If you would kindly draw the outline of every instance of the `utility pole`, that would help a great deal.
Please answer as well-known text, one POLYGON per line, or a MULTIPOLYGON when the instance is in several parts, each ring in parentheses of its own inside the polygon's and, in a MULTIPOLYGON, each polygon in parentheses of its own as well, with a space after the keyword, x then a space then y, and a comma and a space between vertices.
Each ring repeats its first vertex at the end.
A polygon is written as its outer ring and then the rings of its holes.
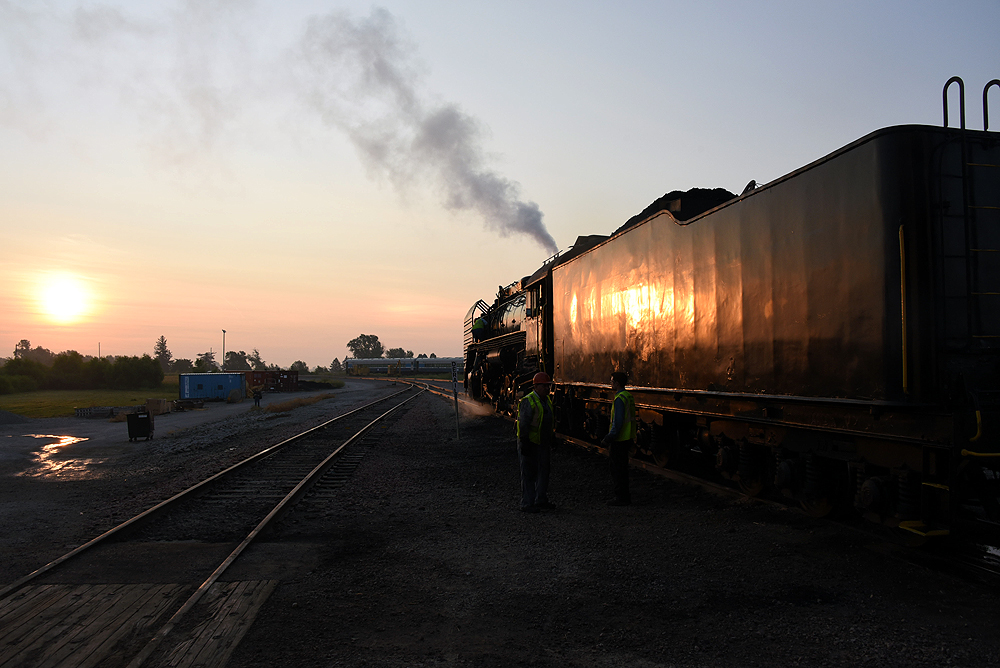
POLYGON ((222 357, 222 362, 221 367, 224 372, 225 368, 225 338, 226 330, 222 329, 223 336, 222 357))

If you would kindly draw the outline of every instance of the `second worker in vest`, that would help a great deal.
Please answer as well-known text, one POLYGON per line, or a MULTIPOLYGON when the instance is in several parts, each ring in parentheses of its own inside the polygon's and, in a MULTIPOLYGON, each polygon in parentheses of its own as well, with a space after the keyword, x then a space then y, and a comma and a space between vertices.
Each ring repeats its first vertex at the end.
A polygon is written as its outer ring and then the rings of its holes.
POLYGON ((553 510, 556 506, 549 502, 547 497, 550 463, 550 453, 554 430, 554 415, 553 404, 549 393, 551 378, 544 372, 538 372, 533 378, 534 389, 520 401, 517 418, 517 443, 519 458, 522 496, 520 509, 525 512, 537 513, 541 510, 553 510))
POLYGON ((608 448, 609 454, 610 470, 613 486, 614 498, 608 502, 608 506, 625 506, 631 503, 629 487, 629 454, 636 432, 635 406, 633 396, 625 389, 628 379, 626 372, 614 372, 611 377, 611 386, 615 395, 612 408, 609 433, 602 439, 602 445, 608 448))

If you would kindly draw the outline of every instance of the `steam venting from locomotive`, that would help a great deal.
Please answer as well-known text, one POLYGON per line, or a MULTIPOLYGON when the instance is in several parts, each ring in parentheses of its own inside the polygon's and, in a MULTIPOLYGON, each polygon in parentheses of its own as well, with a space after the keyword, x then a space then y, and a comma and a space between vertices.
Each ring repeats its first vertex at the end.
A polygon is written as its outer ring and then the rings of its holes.
MULTIPOLYGON (((240 119, 257 106, 269 113, 289 102, 293 115, 305 109, 310 116, 317 111, 325 124, 346 132, 371 177, 385 178, 401 196, 416 186, 436 188, 446 209, 476 213, 489 229, 503 236, 526 235, 553 254, 558 248, 542 222, 542 213, 535 203, 522 200, 518 184, 489 168, 482 144, 486 127, 455 104, 434 99, 423 90, 414 47, 391 14, 380 8, 359 19, 340 11, 309 18, 288 47, 280 51, 259 52, 261 31, 251 23, 253 4, 236 0, 206 2, 179 0, 163 18, 134 15, 116 7, 79 5, 66 14, 50 8, 26 9, 0 1, 0 49, 10 56, 6 76, 0 77, 0 123, 16 124, 32 136, 46 135, 46 110, 64 103, 51 92, 58 89, 65 96, 75 84, 82 99, 105 87, 118 88, 118 99, 137 110, 157 161, 188 167, 194 158, 226 148, 239 134, 240 119), (58 84, 45 83, 47 74, 62 77, 58 84)), ((294 133, 295 121, 283 124, 294 133)))
POLYGON ((302 65, 299 75, 306 98, 327 122, 348 134, 371 173, 387 177, 396 189, 403 192, 412 184, 429 176, 442 191, 445 206, 452 210, 469 210, 480 214, 488 227, 503 236, 520 233, 530 237, 552 254, 558 247, 542 222, 542 213, 536 203, 520 200, 518 184, 485 167, 481 140, 484 130, 479 122, 452 103, 426 103, 417 87, 418 75, 409 58, 413 47, 401 36, 392 16, 386 10, 374 9, 369 17, 356 21, 341 12, 311 19, 300 45, 299 61, 302 65))

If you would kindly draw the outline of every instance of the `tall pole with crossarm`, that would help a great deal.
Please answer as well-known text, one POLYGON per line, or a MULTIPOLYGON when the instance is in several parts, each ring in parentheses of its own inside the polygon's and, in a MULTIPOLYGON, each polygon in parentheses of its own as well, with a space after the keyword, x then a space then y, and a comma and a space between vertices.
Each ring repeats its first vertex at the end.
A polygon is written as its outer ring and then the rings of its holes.
POLYGON ((225 338, 226 330, 222 329, 223 336, 222 355, 222 369, 224 372, 225 366, 225 338))

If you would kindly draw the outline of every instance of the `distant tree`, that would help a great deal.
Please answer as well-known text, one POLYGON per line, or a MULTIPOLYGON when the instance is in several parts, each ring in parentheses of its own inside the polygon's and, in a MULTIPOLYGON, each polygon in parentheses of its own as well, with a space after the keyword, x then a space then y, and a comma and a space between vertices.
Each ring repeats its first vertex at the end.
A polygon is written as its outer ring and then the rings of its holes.
POLYGON ((316 375, 325 374, 329 373, 329 369, 325 367, 320 366, 316 366, 313 370, 313 372, 312 373, 316 375))
POLYGON ((194 363, 190 359, 182 358, 173 361, 171 367, 171 371, 178 373, 188 373, 192 371, 194 367, 194 363))
POLYGON ((172 354, 167 346, 167 342, 164 336, 162 334, 154 344, 154 356, 159 362, 164 371, 168 370, 171 366, 172 354))
POLYGON ((273 364, 268 364, 264 370, 275 371, 282 371, 282 369, 279 365, 275 364, 271 363, 273 364))
POLYGON ((254 348, 252 352, 246 357, 247 362, 250 364, 253 370, 267 370, 267 365, 256 348, 254 348))
POLYGON ((218 370, 218 366, 215 360, 215 355, 213 351, 197 354, 197 359, 194 366, 194 371, 203 373, 210 372, 214 372, 218 370))
POLYGON ((251 370, 251 365, 248 359, 247 353, 243 351, 228 351, 225 356, 225 369, 232 371, 242 371, 251 370))
POLYGON ((413 351, 406 350, 401 347, 387 349, 385 353, 385 358, 413 358, 413 351))
POLYGON ((164 372, 158 361, 147 355, 140 357, 133 357, 123 356, 116 358, 110 372, 111 380, 110 387, 114 389, 130 389, 153 388, 157 387, 162 383, 164 372))
POLYGON ((84 359, 80 353, 71 350, 60 353, 55 357, 49 373, 49 387, 56 389, 83 389, 87 387, 87 376, 85 372, 84 359))
POLYGON ((308 365, 304 361, 298 360, 293 362, 289 369, 291 371, 296 371, 300 373, 309 373, 308 365))
POLYGON ((432 359, 437 358, 436 354, 432 352, 428 357, 432 359))
POLYGON ((334 358, 329 367, 330 372, 335 373, 339 373, 343 371, 343 366, 341 362, 340 362, 338 358, 334 358))
POLYGON ((376 335, 362 334, 348 342, 347 346, 351 351, 354 357, 360 359, 370 359, 382 357, 385 348, 376 335))
POLYGON ((14 359, 22 359, 35 361, 50 367, 56 355, 51 351, 40 346, 32 348, 29 340, 24 339, 15 344, 14 359))
POLYGON ((426 358, 428 357, 427 354, 423 353, 421 353, 417 355, 418 360, 420 358, 426 358))
POLYGON ((111 378, 112 362, 106 358, 90 358, 86 363, 84 367, 84 372, 88 388, 106 388, 110 386, 111 382, 111 378))
POLYGON ((14 350, 13 355, 15 359, 23 359, 27 352, 31 351, 31 346, 30 341, 26 339, 21 339, 15 346, 14 350))

